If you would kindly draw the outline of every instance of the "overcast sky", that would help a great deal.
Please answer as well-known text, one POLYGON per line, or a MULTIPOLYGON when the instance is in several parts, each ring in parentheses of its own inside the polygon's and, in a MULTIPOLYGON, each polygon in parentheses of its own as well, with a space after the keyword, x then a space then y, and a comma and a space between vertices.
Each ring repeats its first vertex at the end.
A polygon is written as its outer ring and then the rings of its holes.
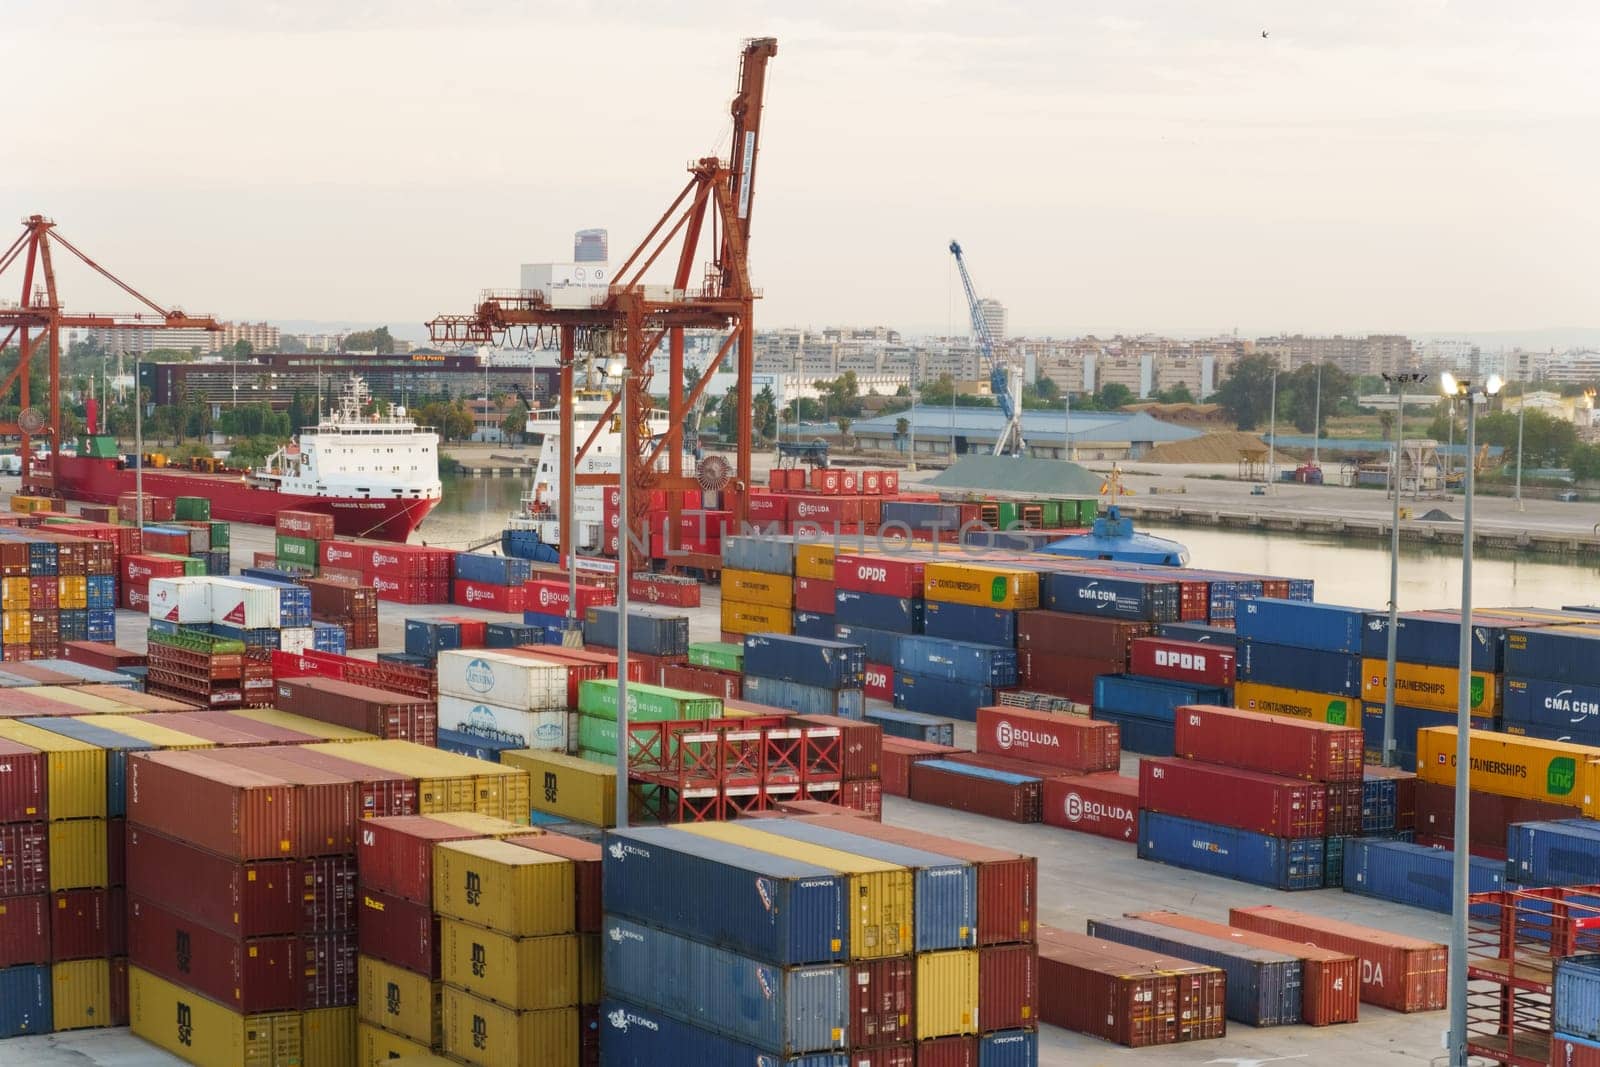
MULTIPOLYGON (((752 235, 759 326, 888 325, 911 331, 965 330, 946 243, 962 240, 980 291, 1010 306, 1013 332, 1483 330, 1593 325, 1596 277, 1600 8, 1591 3, 1413 0, 1258 0, 717 3, 283 2, 7 0, 0 61, 9 150, 0 171, 0 206, 54 216, 68 238, 159 300, 232 318, 422 321, 438 312, 467 310, 479 288, 516 286, 519 262, 569 259, 574 228, 607 226, 616 263, 682 188, 685 162, 725 145, 741 38, 776 35, 752 235)), ((64 271, 65 298, 79 310, 122 310, 128 300, 64 271)))

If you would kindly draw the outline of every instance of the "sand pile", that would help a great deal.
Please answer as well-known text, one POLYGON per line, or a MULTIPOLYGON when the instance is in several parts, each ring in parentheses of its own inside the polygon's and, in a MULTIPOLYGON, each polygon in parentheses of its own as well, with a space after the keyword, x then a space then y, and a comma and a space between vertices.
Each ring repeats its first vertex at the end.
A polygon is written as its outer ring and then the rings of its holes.
POLYGON ((1266 450, 1267 446, 1261 435, 1234 431, 1222 431, 1209 434, 1183 441, 1161 444, 1140 457, 1140 463, 1179 463, 1216 464, 1237 462, 1243 450, 1266 450))

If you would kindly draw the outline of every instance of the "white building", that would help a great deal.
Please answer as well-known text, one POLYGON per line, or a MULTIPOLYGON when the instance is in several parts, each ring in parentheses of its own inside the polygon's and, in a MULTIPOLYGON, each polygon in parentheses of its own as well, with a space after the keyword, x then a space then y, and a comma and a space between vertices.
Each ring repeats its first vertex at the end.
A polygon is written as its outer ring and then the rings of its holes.
POLYGON ((979 312, 988 328, 992 340, 997 344, 1005 340, 1007 333, 1007 311, 1005 305, 999 301, 991 298, 983 298, 978 301, 979 312))

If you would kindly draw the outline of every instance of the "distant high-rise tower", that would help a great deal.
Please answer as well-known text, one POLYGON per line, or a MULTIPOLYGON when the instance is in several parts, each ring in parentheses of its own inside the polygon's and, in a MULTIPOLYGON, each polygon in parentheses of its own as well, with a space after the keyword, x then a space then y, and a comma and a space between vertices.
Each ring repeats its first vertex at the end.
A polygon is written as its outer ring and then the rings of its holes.
POLYGON ((608 231, 604 229, 584 229, 576 232, 574 246, 574 261, 580 263, 595 262, 608 263, 608 231))
POLYGON ((1006 337, 1007 315, 1005 306, 999 300, 984 298, 978 301, 980 311, 992 337, 995 342, 1003 341, 1006 337))

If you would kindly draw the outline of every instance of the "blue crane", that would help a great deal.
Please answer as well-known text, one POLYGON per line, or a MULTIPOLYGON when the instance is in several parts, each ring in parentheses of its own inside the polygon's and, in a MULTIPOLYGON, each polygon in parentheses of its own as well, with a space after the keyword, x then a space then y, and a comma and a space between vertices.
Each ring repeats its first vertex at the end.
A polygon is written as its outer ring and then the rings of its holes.
POLYGON ((1020 397, 1012 394, 1012 371, 999 361, 995 353, 994 340, 984 316, 964 259, 961 245, 953 238, 948 247, 955 258, 969 307, 973 336, 989 367, 991 392, 998 400, 1006 421, 995 442, 993 454, 1021 456, 1027 452, 1022 430, 1020 397))

